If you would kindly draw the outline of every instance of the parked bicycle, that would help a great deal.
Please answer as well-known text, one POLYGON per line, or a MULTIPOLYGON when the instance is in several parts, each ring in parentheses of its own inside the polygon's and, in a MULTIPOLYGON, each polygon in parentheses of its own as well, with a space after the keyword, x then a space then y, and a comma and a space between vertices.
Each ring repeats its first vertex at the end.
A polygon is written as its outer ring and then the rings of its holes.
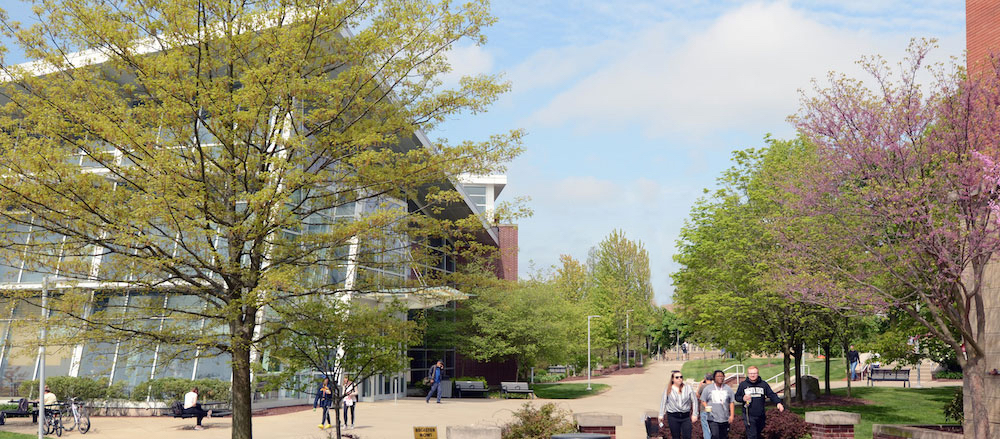
POLYGON ((63 405, 62 416, 64 427, 66 431, 72 431, 75 427, 82 434, 86 434, 89 430, 91 425, 90 421, 89 410, 84 403, 73 397, 68 402, 63 405))
POLYGON ((60 438, 64 430, 64 427, 62 423, 60 410, 45 408, 44 433, 47 435, 55 433, 60 438))

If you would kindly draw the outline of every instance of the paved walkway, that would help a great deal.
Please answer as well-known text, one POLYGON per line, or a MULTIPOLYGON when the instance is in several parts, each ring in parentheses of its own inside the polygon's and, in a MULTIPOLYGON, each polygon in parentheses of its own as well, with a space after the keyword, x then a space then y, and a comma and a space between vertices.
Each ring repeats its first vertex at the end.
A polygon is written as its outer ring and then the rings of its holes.
MULTIPOLYGON (((503 425, 511 419, 512 412, 520 407, 527 400, 463 399, 445 399, 442 404, 426 404, 422 398, 407 398, 401 400, 359 404, 356 410, 357 418, 356 429, 349 431, 364 439, 403 439, 413 437, 413 426, 436 426, 442 439, 448 425, 503 425)), ((535 406, 550 401, 576 413, 596 411, 616 413, 622 415, 624 425, 618 428, 620 438, 638 438, 644 435, 641 419, 646 410, 657 410, 662 390, 672 369, 680 369, 682 362, 676 361, 653 362, 642 374, 616 375, 593 378, 594 382, 608 384, 611 389, 597 396, 571 400, 554 400, 534 399, 535 406)), ((231 437, 231 418, 207 418, 203 423, 207 428, 202 431, 193 431, 194 419, 183 420, 166 417, 101 417, 93 419, 93 428, 86 438, 131 439, 164 439, 187 438, 223 439, 231 437)), ((254 437, 268 439, 326 439, 330 430, 321 431, 317 427, 320 414, 311 410, 254 418, 254 437)), ((0 430, 34 434, 36 427, 22 419, 14 419, 0 430)), ((960 385, 960 382, 925 382, 923 386, 960 385)), ((832 387, 844 387, 846 382, 834 382, 832 387)), ((901 383, 879 383, 879 386, 901 385, 901 383)), ((80 436, 75 432, 67 432, 64 437, 80 436)))

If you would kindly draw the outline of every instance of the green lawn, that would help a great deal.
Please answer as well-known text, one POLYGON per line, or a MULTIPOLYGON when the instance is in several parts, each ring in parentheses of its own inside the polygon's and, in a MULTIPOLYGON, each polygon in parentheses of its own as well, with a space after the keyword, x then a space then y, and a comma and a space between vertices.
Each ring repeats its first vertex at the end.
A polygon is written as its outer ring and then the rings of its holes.
MULTIPOLYGON (((954 421, 945 421, 942 408, 950 402, 957 387, 927 388, 923 389, 876 387, 860 387, 852 389, 852 396, 871 401, 870 405, 844 406, 823 406, 804 408, 792 407, 793 412, 803 415, 806 411, 829 410, 836 410, 861 414, 861 424, 855 429, 855 437, 861 438, 872 437, 872 425, 876 423, 883 424, 939 424, 954 423, 954 421)), ((846 389, 834 389, 832 393, 846 397, 846 389)))
POLYGON ((588 391, 586 383, 552 383, 548 384, 535 384, 531 386, 536 396, 540 398, 553 399, 574 399, 598 394, 610 388, 608 384, 599 384, 595 383, 591 385, 592 390, 588 391))
MULTIPOLYGON (((732 365, 740 363, 736 360, 730 359, 706 359, 702 360, 692 360, 685 363, 682 368, 682 372, 686 379, 693 379, 697 382, 704 378, 705 373, 715 370, 723 370, 732 365)), ((783 371, 782 358, 752 358, 744 361, 743 364, 748 367, 752 365, 757 366, 760 370, 760 374, 763 379, 768 379, 783 371)), ((844 380, 846 376, 846 368, 843 358, 832 358, 831 363, 831 380, 844 380)), ((810 369, 810 373, 818 378, 822 388, 825 377, 824 360, 805 360, 810 369)))
MULTIPOLYGON (((36 438, 37 434, 33 435, 29 435, 25 434, 15 433, 0 431, 0 439, 29 439, 36 438)), ((48 437, 53 437, 55 436, 49 435, 48 437)))

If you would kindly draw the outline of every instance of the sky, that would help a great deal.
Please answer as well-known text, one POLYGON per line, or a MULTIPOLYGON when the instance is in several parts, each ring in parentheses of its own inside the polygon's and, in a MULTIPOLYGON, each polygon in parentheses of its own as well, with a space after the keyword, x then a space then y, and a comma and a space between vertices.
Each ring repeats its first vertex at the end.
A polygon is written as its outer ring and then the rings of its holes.
POLYGON ((694 204, 730 164, 731 151, 763 147, 765 135, 789 139, 796 134, 786 118, 798 111, 802 93, 812 90, 812 79, 824 83, 830 71, 863 77, 855 62, 864 56, 881 55, 894 64, 902 61, 911 38, 935 38, 939 46, 931 58, 942 63, 965 54, 965 2, 952 0, 894 1, 825 0, 768 2, 673 0, 616 2, 606 1, 496 1, 491 4, 499 22, 486 31, 489 40, 485 46, 459 45, 450 56, 456 75, 482 73, 503 74, 513 89, 486 114, 458 118, 429 133, 432 139, 484 139, 490 134, 518 128, 526 129, 525 152, 509 165, 507 185, 498 202, 528 195, 534 215, 519 221, 519 273, 522 278, 552 271, 563 253, 585 262, 589 250, 615 229, 623 230, 628 238, 641 241, 649 253, 652 282, 657 304, 672 303, 671 273, 679 268, 673 260, 679 233, 694 204))
MULTIPOLYGON (((526 129, 525 152, 508 166, 508 183, 498 202, 528 197, 533 216, 519 220, 519 276, 551 273, 563 253, 585 262, 589 250, 617 228, 647 248, 656 303, 672 303, 671 274, 679 267, 673 260, 678 235, 694 203, 728 166, 732 150, 763 147, 765 135, 788 139, 796 134, 786 118, 798 110, 801 90, 809 91, 814 78, 822 83, 831 71, 862 77, 855 62, 863 56, 881 55, 893 63, 901 61, 911 38, 936 38, 940 47, 931 56, 940 61, 963 56, 965 44, 965 2, 960 0, 896 0, 710 1, 696 0, 620 1, 576 0, 493 0, 491 9, 499 22, 485 31, 489 41, 483 47, 460 42, 448 55, 455 69, 447 80, 475 74, 502 74, 513 88, 486 113, 458 117, 426 134, 432 139, 483 140, 493 134, 526 129)), ((18 4, 2 1, 12 17, 27 16, 27 10, 18 4)))

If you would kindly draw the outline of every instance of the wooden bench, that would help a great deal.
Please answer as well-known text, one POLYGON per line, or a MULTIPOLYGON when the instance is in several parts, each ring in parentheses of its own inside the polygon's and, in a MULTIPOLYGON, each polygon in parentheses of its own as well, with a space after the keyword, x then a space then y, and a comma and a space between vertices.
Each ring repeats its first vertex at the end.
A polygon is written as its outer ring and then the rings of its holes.
POLYGON ((868 385, 871 386, 876 381, 900 381, 904 383, 904 387, 909 386, 909 369, 892 369, 874 368, 869 371, 867 379, 868 385))
POLYGON ((466 394, 475 395, 477 394, 483 397, 488 397, 488 390, 484 382, 478 381, 455 381, 455 389, 459 398, 465 397, 466 394))
POLYGON ((534 395, 533 390, 530 389, 528 383, 522 382, 501 382, 501 396, 506 397, 510 394, 529 394, 533 399, 534 395))

